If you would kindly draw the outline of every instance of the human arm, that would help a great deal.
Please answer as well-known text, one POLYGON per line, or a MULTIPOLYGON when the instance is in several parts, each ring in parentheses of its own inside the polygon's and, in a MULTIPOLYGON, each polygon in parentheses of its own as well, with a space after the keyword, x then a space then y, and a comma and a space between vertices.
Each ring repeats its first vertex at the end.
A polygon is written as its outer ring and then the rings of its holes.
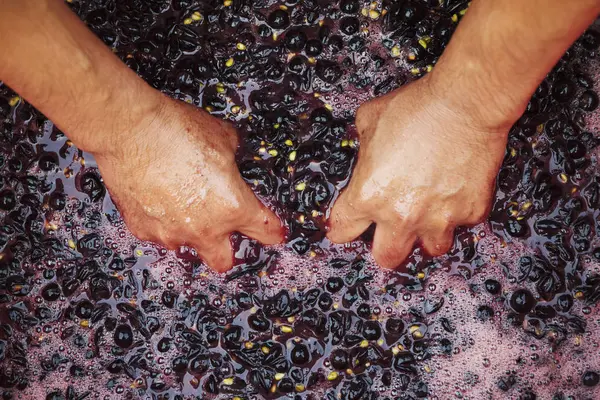
POLYGON ((229 232, 239 231, 267 244, 278 243, 283 239, 283 231, 278 218, 261 204, 241 178, 235 163, 237 135, 231 126, 187 105, 168 98, 152 88, 127 67, 59 0, 0 0, 0 79, 46 115, 80 148, 93 154, 107 186, 130 230, 141 239, 156 241, 171 249, 183 244, 195 247, 204 260, 214 269, 225 270, 231 267, 233 259, 229 239, 229 232))
POLYGON ((411 251, 417 239, 432 256, 445 253, 452 245, 454 228, 459 225, 471 225, 481 221, 487 213, 493 193, 495 178, 503 158, 509 129, 522 113, 536 88, 564 52, 600 13, 600 2, 589 0, 565 3, 561 1, 474 0, 433 71, 418 81, 362 105, 358 111, 356 121, 361 145, 358 160, 350 183, 333 207, 328 236, 334 242, 346 242, 357 237, 373 222, 377 223, 373 246, 373 256, 384 267, 393 268, 400 264, 411 251))

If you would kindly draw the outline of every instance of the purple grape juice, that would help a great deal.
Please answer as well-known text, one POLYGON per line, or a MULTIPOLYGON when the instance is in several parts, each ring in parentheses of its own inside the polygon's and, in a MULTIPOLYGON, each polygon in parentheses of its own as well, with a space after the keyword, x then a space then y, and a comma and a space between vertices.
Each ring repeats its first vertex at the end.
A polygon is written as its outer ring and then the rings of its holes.
POLYGON ((584 400, 600 398, 600 332, 597 303, 600 298, 600 242, 597 235, 600 200, 598 153, 597 72, 599 33, 590 29, 565 55, 534 94, 524 115, 512 128, 489 219, 472 229, 458 229, 451 252, 433 260, 416 247, 401 273, 379 270, 369 253, 369 232, 348 245, 333 245, 324 238, 326 219, 333 203, 350 178, 360 145, 352 122, 358 105, 430 73, 469 4, 463 1, 276 1, 106 0, 73 0, 69 5, 124 62, 157 89, 235 123, 242 137, 237 159, 241 175, 258 196, 278 213, 290 233, 286 245, 264 247, 240 234, 232 235, 237 266, 225 275, 214 274, 187 247, 174 253, 132 237, 111 201, 92 157, 73 146, 60 130, 8 88, 0 84, 0 392, 3 399, 384 399, 520 399, 584 400))

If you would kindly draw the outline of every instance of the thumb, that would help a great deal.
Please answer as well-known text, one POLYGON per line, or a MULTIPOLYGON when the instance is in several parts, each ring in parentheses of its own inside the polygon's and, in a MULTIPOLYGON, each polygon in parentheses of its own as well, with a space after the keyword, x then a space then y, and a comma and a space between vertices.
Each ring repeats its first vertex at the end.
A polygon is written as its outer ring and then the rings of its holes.
POLYGON ((356 238, 366 230, 372 222, 365 214, 360 211, 360 205, 354 199, 353 192, 349 186, 338 198, 333 207, 329 220, 329 230, 327 234, 328 239, 335 243, 346 243, 356 238))
POLYGON ((237 230, 241 233, 257 240, 266 245, 278 244, 284 241, 285 235, 283 226, 279 218, 270 210, 260 202, 253 193, 249 193, 248 205, 245 209, 244 218, 237 230))

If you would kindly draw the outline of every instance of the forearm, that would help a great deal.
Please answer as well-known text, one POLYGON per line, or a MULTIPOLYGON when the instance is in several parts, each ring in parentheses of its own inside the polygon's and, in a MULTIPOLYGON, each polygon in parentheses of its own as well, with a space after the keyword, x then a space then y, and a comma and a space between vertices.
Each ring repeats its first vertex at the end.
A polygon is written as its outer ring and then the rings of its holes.
POLYGON ((0 0, 0 79, 46 115, 80 147, 85 150, 97 153, 108 151, 109 145, 125 139, 129 129, 139 124, 143 117, 158 107, 160 95, 124 65, 66 6, 62 0, 0 0))
POLYGON ((474 117, 488 123, 490 127, 508 128, 519 118, 536 88, 568 48, 600 14, 600 0, 581 0, 566 2, 562 0, 474 0, 431 76, 431 80, 441 96, 457 103, 465 110, 470 110, 474 117))

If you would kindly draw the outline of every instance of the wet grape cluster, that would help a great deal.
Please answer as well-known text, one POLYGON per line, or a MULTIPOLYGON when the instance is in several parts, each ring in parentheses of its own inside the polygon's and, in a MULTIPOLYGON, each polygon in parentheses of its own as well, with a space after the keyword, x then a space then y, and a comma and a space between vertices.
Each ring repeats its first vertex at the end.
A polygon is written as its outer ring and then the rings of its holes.
POLYGON ((349 246, 332 245, 324 238, 326 215, 341 190, 347 183, 360 146, 352 121, 359 104, 430 73, 468 7, 468 1, 388 0, 373 3, 356 0, 204 0, 69 0, 68 5, 131 68, 155 88, 236 124, 242 137, 238 158, 240 173, 257 195, 278 212, 290 232, 286 246, 264 247, 239 234, 232 235, 237 266, 224 276, 211 272, 187 247, 173 253, 131 237, 112 202, 91 156, 78 150, 52 123, 5 85, 0 85, 0 395, 4 399, 278 399, 405 399, 438 398, 590 399, 599 397, 600 365, 595 357, 600 338, 595 306, 600 298, 600 242, 597 237, 600 197, 596 147, 599 141, 595 69, 600 36, 592 27, 571 48, 536 91, 522 118, 512 128, 489 221, 471 229, 459 229, 450 254, 433 260, 416 248, 403 272, 382 272, 368 253, 369 232, 349 246))

